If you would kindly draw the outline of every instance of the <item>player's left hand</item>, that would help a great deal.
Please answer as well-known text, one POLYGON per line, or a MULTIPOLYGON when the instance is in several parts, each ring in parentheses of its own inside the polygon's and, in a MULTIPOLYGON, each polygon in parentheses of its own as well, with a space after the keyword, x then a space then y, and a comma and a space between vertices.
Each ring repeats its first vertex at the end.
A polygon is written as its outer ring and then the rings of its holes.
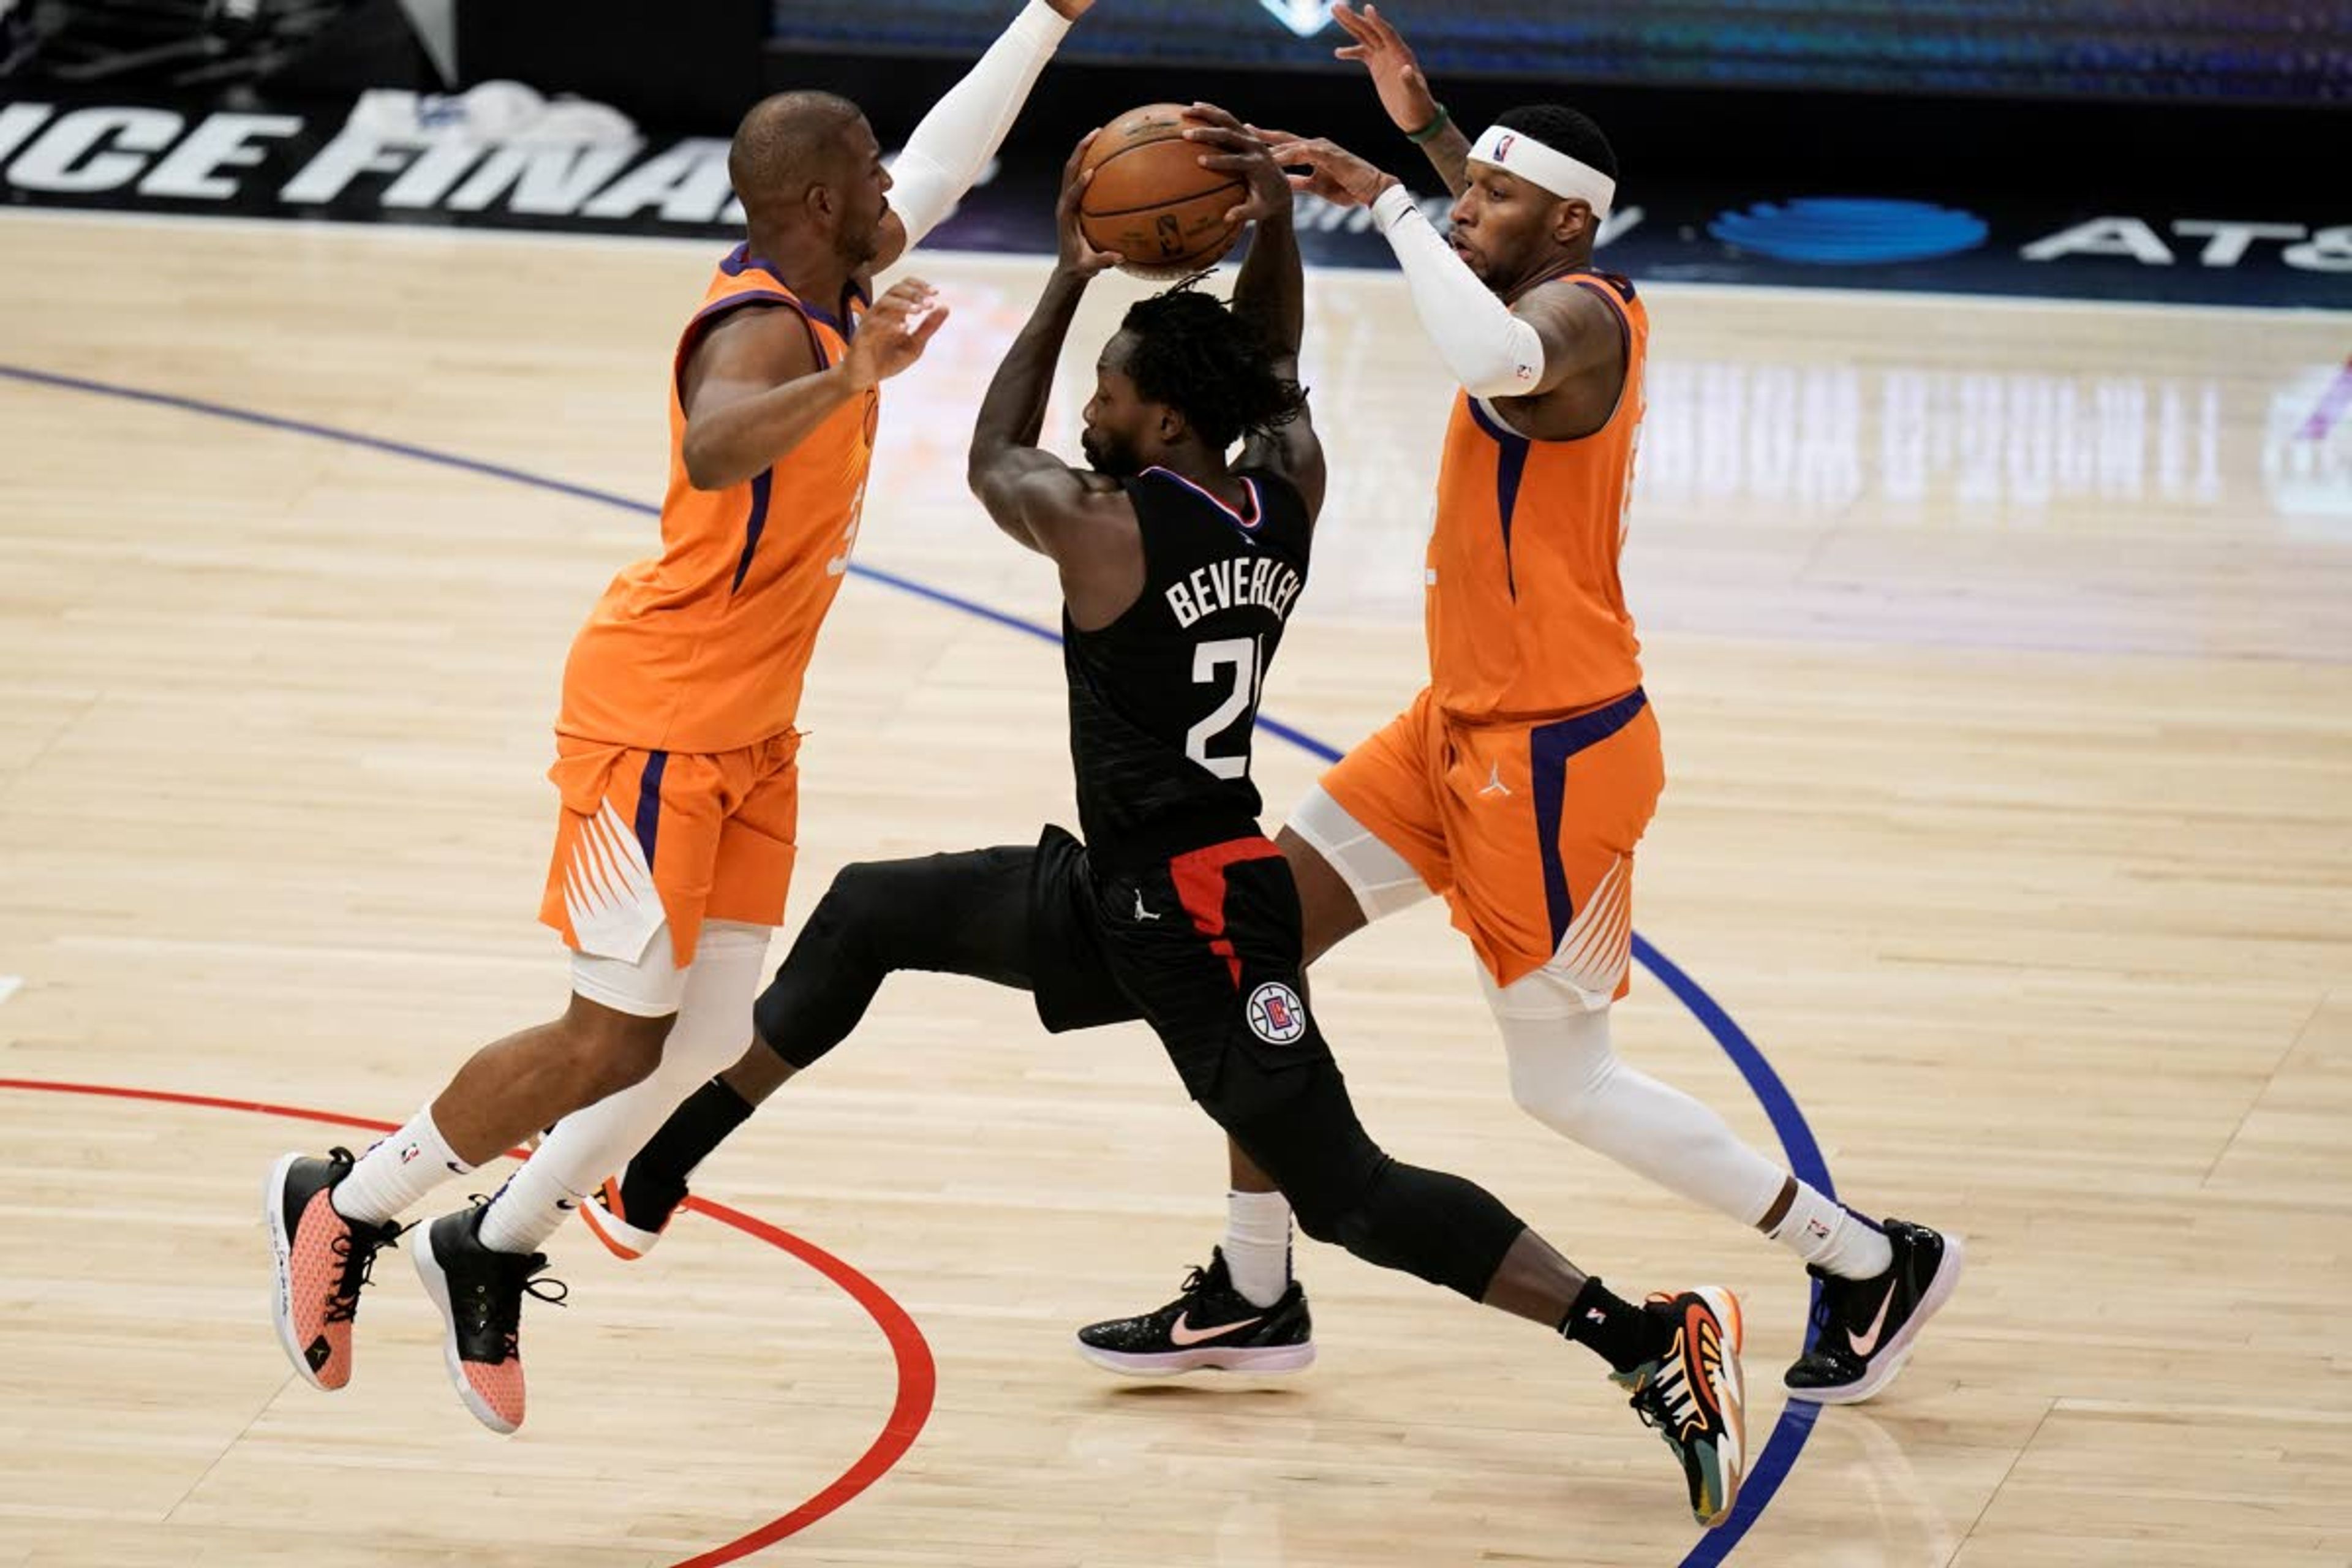
POLYGON ((1126 259, 1118 253, 1098 249, 1087 239, 1080 224, 1079 215, 1086 188, 1091 178, 1091 173, 1081 168, 1087 150, 1098 132, 1090 132, 1080 140, 1066 164, 1057 210, 1060 242, 1058 266, 1064 273, 1084 280, 1121 263, 1126 259))
POLYGON ((1370 205, 1384 190, 1402 182, 1327 139, 1301 138, 1291 133, 1249 128, 1253 133, 1271 144, 1271 158, 1286 171, 1306 171, 1287 174, 1294 190, 1315 195, 1341 206, 1370 205))
POLYGON ((1066 19, 1074 22, 1080 19, 1092 6, 1096 0, 1046 0, 1049 7, 1066 19))
POLYGON ((1280 165, 1271 157, 1268 144, 1253 132, 1236 117, 1218 106, 1197 102, 1187 109, 1185 138, 1202 147, 1198 162, 1203 169, 1239 174, 1248 191, 1244 199, 1225 214, 1224 222, 1258 221, 1292 213, 1295 194, 1280 165))

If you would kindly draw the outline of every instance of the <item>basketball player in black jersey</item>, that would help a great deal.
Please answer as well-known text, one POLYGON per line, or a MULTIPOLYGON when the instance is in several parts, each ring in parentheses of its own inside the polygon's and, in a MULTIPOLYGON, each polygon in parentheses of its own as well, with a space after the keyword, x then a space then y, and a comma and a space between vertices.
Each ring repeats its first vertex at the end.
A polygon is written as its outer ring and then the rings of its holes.
MULTIPOLYGON (((1296 376, 1305 299, 1287 181, 1260 143, 1223 110, 1197 107, 1203 165, 1244 177, 1257 232, 1230 309, 1188 286, 1136 305, 1101 354, 1083 444, 1091 468, 1076 469, 1037 447, 1055 363, 1090 278, 1120 258, 1090 248, 1076 224, 1084 143, 1065 174, 1060 264, 985 395, 971 450, 971 485, 1003 531, 1055 562, 1061 580, 1073 763, 1084 844, 1050 826, 1036 845, 849 866, 833 883, 754 1010, 760 1043, 746 1060, 756 1095, 813 1064, 852 1031, 888 973, 902 969, 965 973, 1032 991, 1041 1020, 1055 1032, 1141 1017, 1155 1030, 1189 1093, 1279 1185, 1307 1235, 1548 1326, 1599 1352, 1683 1465, 1694 1515, 1709 1525, 1727 1517, 1745 1467, 1738 1304, 1717 1287, 1627 1302, 1580 1271, 1483 1188, 1388 1156, 1366 1134, 1304 996, 1299 901, 1285 859, 1261 831, 1249 760, 1259 690, 1306 579, 1325 465, 1296 376)), ((685 1173, 751 1109, 733 1068, 683 1106, 609 1193, 597 1228, 641 1238, 683 1198, 685 1173), (649 1192, 639 1178, 674 1170, 670 1193, 649 1192)), ((1312 1359, 1303 1296, 1295 1283, 1283 1301, 1204 1328, 1182 1321, 1190 1294, 1150 1327, 1155 1343, 1197 1344, 1221 1366, 1241 1347, 1262 1371, 1312 1359)))

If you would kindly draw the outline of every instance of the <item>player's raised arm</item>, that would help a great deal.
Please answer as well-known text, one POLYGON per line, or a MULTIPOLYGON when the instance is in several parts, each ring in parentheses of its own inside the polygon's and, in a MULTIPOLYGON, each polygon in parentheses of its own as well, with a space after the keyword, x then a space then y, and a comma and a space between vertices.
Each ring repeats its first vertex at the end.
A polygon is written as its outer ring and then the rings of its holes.
MULTIPOLYGON (((1476 269, 1463 247, 1440 235, 1398 179, 1334 143, 1269 132, 1275 160, 1292 170, 1291 184, 1343 206, 1368 206, 1398 258, 1423 328, 1463 387, 1475 397, 1535 397, 1622 359, 1623 348, 1616 317, 1584 289, 1542 287, 1548 278, 1486 276, 1476 269)), ((1535 220, 1559 227, 1564 255, 1580 247, 1586 255, 1614 184, 1579 163, 1587 188, 1560 195, 1514 174, 1481 171, 1474 147, 1470 184, 1456 203, 1457 217, 1465 203, 1527 204, 1535 220)), ((1568 177, 1544 164, 1555 180, 1568 177)))
POLYGON ((922 118, 891 166, 891 218, 887 220, 876 269, 886 268, 917 245, 950 213, 996 153, 1042 72, 1073 23, 1090 8, 1095 0, 1027 0, 1026 5, 965 77, 922 118))
POLYGON ((1121 590, 1130 601, 1141 573, 1140 548, 1131 510, 1115 479, 1075 468, 1038 446, 1055 364, 1084 292, 1094 276, 1122 260, 1118 254, 1097 250, 1085 239, 1076 217, 1087 178, 1080 167, 1091 134, 1080 142, 1067 162, 1058 211, 1061 234, 1060 257, 1030 319, 1013 341, 982 399, 969 458, 967 480, 999 528, 1024 546, 1053 557, 1061 568, 1066 595, 1082 620, 1093 602, 1121 590))
POLYGON ((680 454, 690 485, 698 489, 722 489, 757 476, 788 456, 805 437, 845 404, 914 363, 949 314, 927 282, 906 279, 877 300, 840 363, 822 369, 808 330, 795 309, 777 307, 740 309, 709 330, 689 356, 680 377, 679 400, 687 416, 680 454))
POLYGON ((1362 63, 1371 77, 1382 105, 1398 129, 1423 150, 1452 194, 1458 195, 1466 188, 1469 142, 1435 98, 1410 47, 1375 5, 1367 5, 1360 14, 1343 0, 1333 7, 1332 16, 1355 41, 1334 51, 1337 58, 1362 63))
MULTIPOLYGON (((1196 123, 1184 134, 1202 148, 1202 167, 1240 176, 1248 187, 1247 198, 1227 216, 1255 222, 1257 227, 1234 291, 1233 310, 1260 332, 1273 352, 1276 374, 1296 383, 1306 318, 1303 264, 1294 226, 1294 192, 1265 142, 1227 111, 1208 104, 1195 104, 1190 112, 1196 123)), ((1286 475, 1300 490, 1311 516, 1318 515, 1326 489, 1326 462, 1307 409, 1303 403, 1296 416, 1269 429, 1250 434, 1244 454, 1244 466, 1266 468, 1286 475)))

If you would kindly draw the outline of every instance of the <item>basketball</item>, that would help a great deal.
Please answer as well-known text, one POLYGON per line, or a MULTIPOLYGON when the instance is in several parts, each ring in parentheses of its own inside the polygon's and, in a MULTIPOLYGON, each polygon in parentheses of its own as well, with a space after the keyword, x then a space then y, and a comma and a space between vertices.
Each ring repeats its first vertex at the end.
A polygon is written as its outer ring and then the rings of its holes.
POLYGON ((1183 139, 1185 106, 1162 102, 1132 110, 1105 127, 1088 149, 1082 168, 1093 174, 1080 207, 1080 228, 1090 245, 1125 257, 1124 271, 1152 279, 1180 277, 1211 267, 1232 248, 1244 226, 1224 216, 1246 198, 1246 186, 1229 175, 1200 167, 1202 146, 1183 139))

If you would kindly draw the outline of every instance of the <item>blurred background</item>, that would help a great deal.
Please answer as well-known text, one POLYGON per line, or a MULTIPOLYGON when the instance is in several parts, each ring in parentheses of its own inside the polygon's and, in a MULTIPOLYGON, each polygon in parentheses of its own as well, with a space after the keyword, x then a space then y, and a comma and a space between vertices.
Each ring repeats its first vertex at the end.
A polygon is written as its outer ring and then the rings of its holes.
MULTIPOLYGON (((1622 167, 1621 210, 1603 239, 1618 269, 1655 279, 2323 306, 2352 303, 2352 204, 2324 150, 2352 143, 2352 0, 1667 0, 1630 7, 1590 0, 1402 0, 1391 8, 1456 117, 1468 124, 1528 100, 1566 100, 1595 115, 1613 137, 1622 167)), ((0 0, 0 198, 12 203, 714 236, 733 226, 711 151, 751 100, 784 87, 824 87, 856 99, 892 146, 1013 9, 1005 0, 708 0, 663 7, 632 0, 0 0), (154 173, 203 116, 264 116, 210 131, 237 146, 191 183, 154 173), (461 169, 450 142, 530 144, 502 165, 461 169), (321 172, 320 153, 364 129, 374 140, 321 172), (603 110, 540 113, 572 95, 603 110)), ((1051 181, 1074 138, 1136 103, 1188 95, 1354 145, 1435 194, 1425 170, 1331 48, 1344 38, 1323 0, 1105 0, 1078 31, 991 174, 940 242, 965 249, 1032 251, 1045 245, 1051 181)), ((1384 251, 1349 214, 1309 214, 1309 258, 1324 264, 1384 265, 1384 251)))

